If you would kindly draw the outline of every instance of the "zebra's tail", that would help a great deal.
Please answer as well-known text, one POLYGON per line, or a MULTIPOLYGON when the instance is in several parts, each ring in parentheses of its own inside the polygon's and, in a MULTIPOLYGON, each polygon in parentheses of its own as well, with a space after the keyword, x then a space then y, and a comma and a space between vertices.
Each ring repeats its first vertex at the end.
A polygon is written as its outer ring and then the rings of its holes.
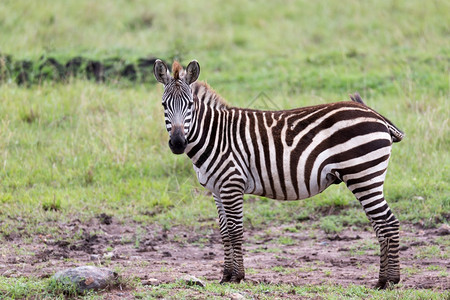
MULTIPOLYGON (((399 142, 404 138, 405 134, 392 123, 391 121, 384 117, 380 115, 386 122, 393 141, 394 143, 399 142)), ((359 103, 365 106, 367 106, 363 101, 360 95, 357 92, 352 95, 351 94, 349 95, 351 100, 355 102, 359 103)))
POLYGON ((388 119, 384 118, 387 123, 388 123, 388 127, 394 143, 399 142, 404 138, 405 134, 399 129, 391 122, 388 119))

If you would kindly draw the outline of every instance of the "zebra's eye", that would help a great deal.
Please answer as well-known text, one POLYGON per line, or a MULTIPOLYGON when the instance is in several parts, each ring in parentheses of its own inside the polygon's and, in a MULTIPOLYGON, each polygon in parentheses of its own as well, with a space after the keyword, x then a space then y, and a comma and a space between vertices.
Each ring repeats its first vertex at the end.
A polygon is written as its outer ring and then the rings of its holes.
POLYGON ((162 105, 164 109, 167 109, 167 105, 166 102, 163 102, 162 105))

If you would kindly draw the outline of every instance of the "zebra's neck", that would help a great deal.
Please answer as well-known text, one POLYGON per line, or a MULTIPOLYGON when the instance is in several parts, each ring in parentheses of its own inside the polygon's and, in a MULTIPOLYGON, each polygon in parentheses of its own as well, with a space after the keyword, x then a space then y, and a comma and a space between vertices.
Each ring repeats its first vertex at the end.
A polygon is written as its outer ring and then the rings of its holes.
POLYGON ((218 153, 220 148, 225 146, 227 138, 227 127, 229 123, 230 114, 229 107, 220 95, 219 95, 204 82, 196 82, 191 87, 194 99, 194 103, 191 126, 187 137, 188 141, 186 152, 195 166, 199 167, 214 153, 218 153))
POLYGON ((194 96, 194 100, 197 96, 199 102, 208 106, 213 107, 218 109, 225 108, 229 108, 229 106, 224 99, 207 84, 208 83, 202 82, 196 82, 191 85, 191 89, 194 96))

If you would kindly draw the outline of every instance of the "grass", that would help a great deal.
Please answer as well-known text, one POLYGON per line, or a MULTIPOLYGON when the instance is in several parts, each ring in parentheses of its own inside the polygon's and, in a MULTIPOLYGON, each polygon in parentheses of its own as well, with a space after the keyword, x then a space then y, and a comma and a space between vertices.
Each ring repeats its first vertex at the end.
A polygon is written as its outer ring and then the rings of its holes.
POLYGON ((375 240, 371 241, 359 241, 353 244, 349 249, 349 254, 350 256, 361 255, 366 255, 368 251, 374 252, 373 256, 377 256, 380 255, 378 242, 375 240))
POLYGON ((166 298, 173 299, 180 298, 187 295, 193 295, 195 290, 200 290, 202 295, 206 295, 209 299, 228 299, 232 293, 239 293, 248 297, 257 296, 261 299, 267 299, 282 298, 286 296, 301 298, 316 298, 320 295, 327 295, 331 298, 350 299, 366 297, 369 295, 375 299, 397 298, 410 299, 445 299, 434 292, 425 290, 421 291, 401 290, 374 292, 365 288, 358 286, 341 287, 327 284, 320 286, 308 286, 298 287, 290 285, 279 285, 259 284, 245 283, 238 285, 229 285, 207 284, 204 290, 200 288, 191 288, 186 291, 186 285, 179 283, 163 285, 151 291, 145 292, 140 295, 144 298, 149 296, 157 297, 162 296, 166 298))
POLYGON ((333 233, 337 233, 341 232, 343 228, 341 224, 339 224, 340 222, 340 218, 336 216, 326 216, 322 218, 321 219, 320 224, 320 228, 326 233, 330 234, 333 233))
MULTIPOLYGON (((221 285, 217 283, 207 282, 204 288, 189 285, 181 281, 167 284, 161 284, 157 286, 143 286, 138 281, 128 280, 123 293, 135 299, 152 299, 156 298, 175 299, 183 299, 193 297, 205 297, 209 299, 229 299, 233 293, 238 293, 248 298, 269 299, 288 297, 307 299, 316 299, 323 296, 334 299, 354 299, 370 297, 372 299, 445 299, 449 296, 448 292, 441 293, 431 290, 419 290, 400 287, 391 290, 379 291, 355 285, 344 287, 330 284, 297 286, 286 284, 274 285, 261 283, 261 284, 248 283, 221 285)), ((57 285, 50 279, 11 279, 0 276, 0 291, 2 295, 11 299, 19 299, 26 298, 32 295, 39 295, 40 299, 67 299, 67 296, 73 295, 73 290, 67 290, 57 285)), ((102 299, 107 295, 104 291, 87 293, 77 298, 82 299, 102 299)), ((279 273, 286 270, 274 270, 279 273)))
POLYGON ((416 258, 421 259, 440 258, 444 259, 448 259, 449 257, 449 250, 445 251, 442 251, 438 245, 434 245, 430 246, 423 246, 418 249, 415 255, 416 258))
MULTIPOLYGON (((206 80, 233 105, 247 107, 290 108, 347 99, 347 94, 358 90, 367 104, 386 116, 406 132, 406 138, 394 147, 385 187, 387 201, 401 222, 419 223, 426 227, 434 227, 447 222, 450 209, 449 100, 450 96, 448 28, 450 5, 447 1, 336 1, 326 2, 302 1, 232 1, 225 7, 218 0, 190 3, 167 1, 149 4, 145 1, 59 1, 1 1, 0 6, 0 53, 35 61, 43 55, 65 60, 80 55, 90 58, 120 57, 129 60, 152 55, 171 61, 174 57, 185 64, 196 58, 202 67, 201 80, 206 80)), ((196 227, 215 224, 216 212, 211 196, 197 183, 189 159, 169 154, 160 99, 162 86, 111 82, 104 84, 73 78, 66 84, 47 82, 24 89, 9 81, 0 86, 0 241, 15 233, 26 239, 36 234, 50 234, 55 238, 63 234, 55 224, 77 218, 86 221, 102 213, 112 215, 120 222, 132 220, 140 224, 156 223, 165 228, 177 225, 196 227)), ((286 203, 248 197, 244 208, 246 226, 264 228, 294 220, 315 222, 318 227, 329 233, 338 232, 347 226, 367 226, 368 221, 360 206, 344 186, 334 186, 312 199, 286 203)), ((275 297, 278 289, 296 289, 296 295, 326 295, 330 297, 365 297, 382 298, 390 292, 389 297, 439 298, 435 292, 410 290, 379 292, 359 287, 295 287, 249 286, 256 294, 267 288, 275 297)), ((9 282, 18 296, 23 285, 32 294, 40 288, 23 278, 0 279, 9 282)), ((209 296, 229 293, 226 287, 212 286, 206 289, 209 296)), ((186 287, 175 284, 160 287, 159 291, 172 295, 171 289, 186 291, 186 287)), ((448 254, 426 249, 416 255, 426 257, 448 254)), ((143 290, 144 295, 153 295, 158 289, 143 290)), ((140 240, 129 240, 138 247, 140 240)))
POLYGON ((297 242, 293 239, 289 237, 285 236, 280 236, 282 237, 279 237, 277 242, 279 243, 277 244, 286 245, 295 245, 297 242))
MULTIPOLYGON (((43 299, 66 299, 67 296, 77 296, 76 285, 63 285, 51 279, 43 280, 35 278, 28 278, 24 277, 16 278, 7 278, 0 275, 0 295, 6 299, 24 299, 29 297, 32 295, 39 295, 43 299)), ((86 296, 93 295, 95 293, 90 292, 86 296)))

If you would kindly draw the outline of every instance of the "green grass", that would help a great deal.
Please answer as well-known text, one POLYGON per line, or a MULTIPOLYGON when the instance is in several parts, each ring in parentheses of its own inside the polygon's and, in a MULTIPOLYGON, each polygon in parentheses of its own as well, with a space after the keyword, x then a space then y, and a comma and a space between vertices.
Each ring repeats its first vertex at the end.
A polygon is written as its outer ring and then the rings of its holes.
MULTIPOLYGON (((0 293, 1 299, 27 299, 34 295, 39 295, 40 299, 66 299, 68 295, 73 297, 77 295, 77 289, 75 285, 62 284, 51 279, 41 280, 42 279, 21 277, 17 278, 9 278, 0 276, 0 293)), ((94 292, 89 292, 84 295, 87 296, 95 296, 94 292)))
MULTIPOLYGON (((150 4, 146 1, 23 1, 0 1, 0 53, 13 54, 14 58, 36 60, 43 55, 65 60, 80 55, 91 58, 120 57, 130 60, 140 57, 155 56, 171 61, 175 57, 185 64, 196 58, 203 69, 199 79, 205 80, 232 104, 238 106, 265 107, 261 94, 268 97, 272 106, 290 108, 348 99, 347 94, 359 91, 366 103, 390 119, 406 133, 406 138, 394 147, 385 187, 387 201, 401 222, 420 223, 431 228, 447 221, 450 208, 449 101, 450 97, 448 24, 450 5, 448 1, 289 1, 231 1, 225 6, 219 1, 192 2, 162 1, 150 4)), ((167 228, 179 224, 195 227, 205 224, 215 226, 216 210, 211 197, 197 182, 189 160, 169 153, 162 109, 160 105, 162 86, 151 85, 110 83, 101 85, 74 78, 67 84, 45 83, 25 88, 9 83, 0 85, 0 241, 12 233, 20 233, 24 240, 37 233, 62 235, 54 224, 78 218, 83 222, 103 212, 112 215, 120 221, 132 219, 142 224, 155 223, 167 228)), ((342 185, 332 187, 320 195, 304 201, 281 203, 266 199, 248 200, 244 207, 246 226, 265 228, 273 224, 309 220, 327 232, 338 232, 347 226, 368 226, 367 217, 349 191, 342 185)), ((436 298, 435 292, 410 290, 378 292, 359 287, 344 288, 332 286, 319 291, 331 297, 366 297, 383 298, 387 292, 393 297, 436 298)), ((214 286, 213 290, 228 293, 225 287, 214 286)), ((436 255, 426 250, 418 256, 436 255)), ((6 279, 18 284, 25 279, 6 279)), ((308 287, 317 294, 320 287, 308 287)))
POLYGON ((431 246, 423 246, 419 248, 416 252, 415 257, 418 259, 424 259, 437 258, 448 259, 449 257, 449 250, 445 251, 441 250, 439 246, 437 245, 433 245, 431 246))
MULTIPOLYGON (((248 298, 255 297, 259 299, 280 299, 284 297, 294 297, 308 299, 315 299, 323 297, 330 299, 357 299, 369 297, 375 299, 445 299, 450 296, 448 292, 441 293, 431 290, 419 290, 407 288, 400 286, 391 290, 379 291, 355 285, 344 287, 330 284, 295 286, 287 284, 281 284, 277 285, 248 283, 221 285, 217 283, 207 282, 204 288, 189 285, 180 281, 156 286, 143 286, 138 281, 128 280, 124 286, 124 293, 136 299, 152 299, 156 298, 175 299, 187 299, 193 297, 205 297, 209 299, 229 299, 233 293, 238 293, 248 298), (130 291, 131 287, 135 291, 130 291)), ((0 276, 0 289, 1 295, 10 299, 27 299, 33 295, 39 295, 40 299, 65 299, 69 296, 74 295, 74 289, 59 286, 50 279, 25 278, 13 279, 0 276)), ((81 295, 76 299, 104 299, 108 294, 103 291, 91 292, 81 295)), ((290 272, 291 270, 274 268, 274 272, 290 272)))
POLYGON ((364 241, 359 241, 353 244, 349 249, 349 254, 350 256, 361 255, 366 255, 368 251, 375 252, 373 255, 376 256, 380 254, 379 251, 379 246, 377 241, 376 240, 372 240, 366 241, 368 240, 362 240, 364 241))
POLYGON ((387 291, 375 291, 359 286, 352 285, 347 287, 342 287, 328 284, 324 284, 320 286, 307 285, 299 287, 285 284, 278 285, 243 283, 239 285, 229 285, 207 284, 205 289, 189 287, 181 283, 173 283, 160 286, 155 288, 151 288, 146 291, 136 294, 143 298, 148 297, 162 297, 170 299, 179 299, 194 295, 196 291, 210 299, 229 299, 230 295, 234 293, 239 293, 249 298, 256 295, 260 299, 282 299, 283 297, 294 297, 308 299, 314 299, 325 296, 329 299, 356 299, 370 296, 373 299, 445 299, 446 295, 437 293, 429 290, 420 290, 402 289, 387 291))

